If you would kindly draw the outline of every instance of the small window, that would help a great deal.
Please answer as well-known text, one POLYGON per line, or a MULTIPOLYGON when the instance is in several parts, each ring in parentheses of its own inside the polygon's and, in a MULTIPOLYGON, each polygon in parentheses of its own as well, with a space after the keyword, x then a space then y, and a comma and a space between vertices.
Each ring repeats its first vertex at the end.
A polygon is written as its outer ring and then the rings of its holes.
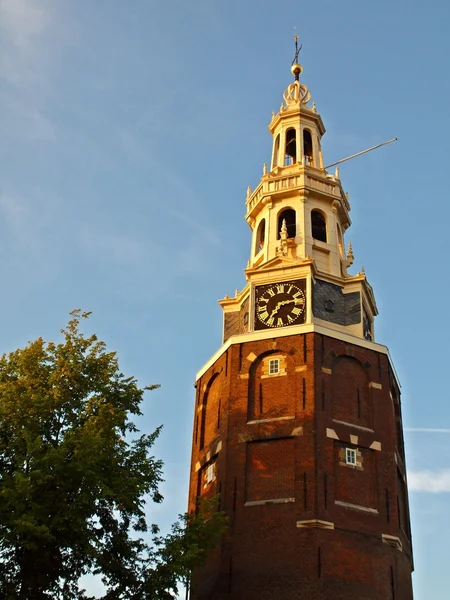
POLYGON ((311 215, 312 237, 315 239, 327 243, 327 238, 326 221, 324 215, 320 212, 316 210, 312 210, 311 215))
POLYGON ((247 312, 245 313, 244 314, 243 321, 244 325, 248 325, 249 317, 249 313, 247 312))
POLYGON ((346 448, 346 464, 356 466, 356 450, 351 448, 346 448))
POLYGON ((334 301, 330 299, 326 299, 324 303, 324 307, 327 312, 334 312, 334 301))
POLYGON ((213 482, 216 478, 215 469, 215 462, 211 462, 206 468, 204 480, 204 486, 206 486, 213 482))
POLYGON ((269 375, 275 375, 280 373, 280 359, 276 358, 278 359, 270 359, 269 364, 269 375))

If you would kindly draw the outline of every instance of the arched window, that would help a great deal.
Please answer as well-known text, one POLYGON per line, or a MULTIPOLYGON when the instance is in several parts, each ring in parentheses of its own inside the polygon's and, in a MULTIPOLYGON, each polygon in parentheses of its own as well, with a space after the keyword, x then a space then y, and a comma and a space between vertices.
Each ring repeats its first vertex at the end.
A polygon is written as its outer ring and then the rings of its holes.
POLYGON ((284 162, 285 166, 291 165, 296 163, 296 133, 295 129, 291 128, 286 131, 286 134, 285 161, 284 162))
POLYGON ((272 165, 272 169, 278 166, 279 154, 280 139, 280 135, 278 134, 275 140, 274 145, 273 156, 272 165))
POLYGON ((342 231, 338 223, 337 226, 337 235, 339 252, 341 257, 344 258, 344 248, 342 231))
POLYGON ((278 218, 277 235, 277 239, 280 239, 280 234, 283 224, 283 219, 286 223, 287 230, 288 238, 295 238, 296 234, 296 215, 295 210, 289 208, 284 210, 279 214, 278 218))
POLYGON ((265 240, 265 219, 263 218, 259 224, 257 230, 256 236, 255 255, 257 254, 263 249, 265 240))
POLYGON ((317 210, 312 210, 311 215, 312 237, 315 239, 327 243, 327 236, 326 223, 325 216, 321 212, 317 210))
POLYGON ((303 152, 306 159, 306 164, 313 166, 313 146, 311 132, 306 129, 303 132, 303 152))

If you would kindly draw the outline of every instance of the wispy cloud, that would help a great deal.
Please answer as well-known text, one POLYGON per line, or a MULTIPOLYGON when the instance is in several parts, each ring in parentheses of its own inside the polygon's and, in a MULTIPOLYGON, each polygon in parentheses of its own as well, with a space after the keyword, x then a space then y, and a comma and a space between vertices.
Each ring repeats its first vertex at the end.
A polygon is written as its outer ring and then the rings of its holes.
POLYGON ((108 231, 85 226, 81 228, 79 235, 79 239, 83 249, 97 259, 106 259, 111 262, 126 264, 133 263, 141 258, 142 250, 137 240, 116 231, 108 231))
POLYGON ((450 469, 444 469, 439 471, 435 471, 425 470, 409 472, 408 475, 408 486, 410 491, 433 493, 446 493, 450 492, 450 469))
POLYGON ((407 427, 403 429, 406 432, 417 432, 422 433, 441 434, 450 434, 450 429, 442 428, 409 428, 407 427))

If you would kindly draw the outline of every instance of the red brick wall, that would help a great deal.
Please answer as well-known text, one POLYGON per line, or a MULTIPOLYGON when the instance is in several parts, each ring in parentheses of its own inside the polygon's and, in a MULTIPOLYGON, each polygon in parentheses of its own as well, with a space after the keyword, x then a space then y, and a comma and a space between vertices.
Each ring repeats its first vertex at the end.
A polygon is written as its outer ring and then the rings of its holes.
POLYGON ((295 472, 294 451, 294 438, 287 438, 280 440, 271 440, 267 442, 251 442, 247 444, 246 483, 246 501, 253 501, 288 498, 294 495, 295 472))
POLYGON ((378 505, 375 467, 376 455, 375 451, 364 448, 358 448, 359 458, 362 467, 355 467, 351 465, 342 464, 341 455, 348 448, 356 448, 351 444, 344 444, 340 442, 335 442, 334 473, 334 496, 335 500, 349 503, 359 505, 363 507, 377 509, 378 505))
POLYGON ((332 392, 333 418, 347 422, 369 427, 371 426, 371 413, 369 395, 369 382, 367 373, 359 361, 353 357, 341 356, 333 361, 331 386, 332 392))
POLYGON ((219 426, 205 416, 205 444, 202 449, 194 434, 189 508, 194 511, 199 487, 203 496, 215 489, 221 493, 221 507, 229 516, 229 529, 222 545, 203 569, 194 574, 191 600, 324 600, 412 600, 411 574, 412 559, 409 535, 407 491, 401 488, 405 467, 401 458, 394 459, 398 445, 397 421, 390 392, 394 380, 385 354, 314 333, 232 345, 197 382, 198 398, 194 420, 203 412, 202 403, 213 375, 218 373, 215 397, 221 400, 221 416, 219 426), (258 359, 272 352, 288 357, 287 376, 263 379, 263 385, 274 386, 271 411, 258 416, 252 406, 252 386, 261 383, 258 359), (352 444, 361 452, 363 471, 339 465, 338 449, 352 444), (214 484, 205 487, 198 483, 208 462, 216 459, 218 477, 214 484), (332 522, 334 529, 296 526, 307 521, 332 522), (404 551, 383 541, 382 534, 400 539, 404 551), (281 497, 294 498, 293 502, 269 503, 281 497), (397 506, 403 507, 400 526, 397 506), (369 448, 376 441, 382 449, 369 448), (357 505, 354 509, 339 502, 357 505), (358 388, 360 392, 360 405, 358 410, 358 388))

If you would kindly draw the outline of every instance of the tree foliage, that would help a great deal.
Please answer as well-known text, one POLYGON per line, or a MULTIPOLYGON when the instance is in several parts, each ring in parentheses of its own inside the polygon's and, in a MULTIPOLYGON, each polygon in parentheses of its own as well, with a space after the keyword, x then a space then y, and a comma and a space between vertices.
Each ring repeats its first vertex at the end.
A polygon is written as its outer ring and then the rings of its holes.
POLYGON ((0 358, 0 597, 6 600, 79 599, 88 597, 78 584, 80 577, 87 573, 100 574, 106 587, 105 600, 153 600, 174 598, 179 582, 188 578, 191 569, 201 563, 208 549, 217 543, 223 531, 223 516, 213 510, 196 516, 183 516, 174 525, 169 535, 161 536, 156 526, 148 527, 145 514, 146 500, 163 501, 158 487, 162 480, 162 463, 149 454, 160 428, 149 435, 140 434, 132 418, 141 414, 140 407, 145 391, 156 387, 139 388, 135 378, 125 376, 120 372, 117 355, 94 335, 86 337, 80 332, 80 321, 89 314, 74 311, 59 343, 45 342, 41 339, 0 358))

